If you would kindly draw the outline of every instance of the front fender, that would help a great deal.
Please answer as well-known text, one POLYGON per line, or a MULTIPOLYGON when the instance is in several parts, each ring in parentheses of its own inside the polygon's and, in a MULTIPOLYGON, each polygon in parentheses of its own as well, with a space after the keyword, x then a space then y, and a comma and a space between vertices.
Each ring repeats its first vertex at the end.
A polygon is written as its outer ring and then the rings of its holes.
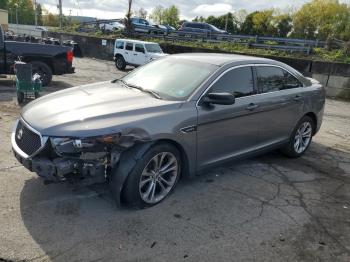
POLYGON ((136 163, 136 161, 140 159, 145 153, 155 142, 148 142, 136 145, 126 151, 122 152, 118 163, 112 168, 111 177, 109 181, 109 186, 114 199, 118 207, 122 206, 121 205, 121 195, 124 184, 126 179, 133 169, 136 163))

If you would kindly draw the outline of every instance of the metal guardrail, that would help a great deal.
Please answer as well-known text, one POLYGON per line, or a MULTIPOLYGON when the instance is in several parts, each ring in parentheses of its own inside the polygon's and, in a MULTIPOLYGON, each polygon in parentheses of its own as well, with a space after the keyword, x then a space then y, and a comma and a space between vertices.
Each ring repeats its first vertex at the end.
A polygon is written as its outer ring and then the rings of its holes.
POLYGON ((289 52, 302 52, 307 54, 311 53, 313 47, 319 46, 325 43, 322 43, 310 40, 305 41, 301 39, 291 39, 291 41, 286 41, 286 38, 260 37, 244 35, 237 35, 207 34, 192 32, 186 32, 176 31, 168 34, 149 34, 147 35, 142 33, 134 32, 133 35, 141 37, 150 36, 154 38, 158 38, 167 41, 175 42, 178 41, 198 41, 212 43, 225 43, 229 42, 249 46, 256 48, 268 49, 273 50, 279 50, 289 52), (272 41, 278 44, 265 43, 268 41, 272 41), (284 43, 284 45, 279 44, 277 43, 284 43))

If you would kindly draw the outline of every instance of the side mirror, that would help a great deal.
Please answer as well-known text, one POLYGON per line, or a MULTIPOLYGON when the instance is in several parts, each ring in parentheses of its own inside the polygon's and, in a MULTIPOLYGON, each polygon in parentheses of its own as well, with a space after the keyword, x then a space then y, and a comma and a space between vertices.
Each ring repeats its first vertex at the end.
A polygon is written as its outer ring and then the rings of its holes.
POLYGON ((235 103, 235 98, 233 94, 227 93, 209 93, 202 99, 202 103, 210 104, 227 105, 231 105, 235 103))

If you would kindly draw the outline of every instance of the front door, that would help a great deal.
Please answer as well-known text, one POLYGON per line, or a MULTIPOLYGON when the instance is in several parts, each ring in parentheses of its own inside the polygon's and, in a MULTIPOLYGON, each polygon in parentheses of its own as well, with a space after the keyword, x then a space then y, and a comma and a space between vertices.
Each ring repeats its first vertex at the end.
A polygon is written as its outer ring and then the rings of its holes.
POLYGON ((254 84, 252 70, 251 66, 245 66, 230 69, 221 75, 206 93, 216 92, 229 92, 235 95, 237 101, 232 105, 208 105, 204 104, 197 107, 198 111, 197 142, 197 161, 199 170, 203 168, 219 161, 223 161, 232 157, 243 154, 254 149, 257 142, 258 129, 256 124, 255 99, 256 90, 254 84))
POLYGON ((134 63, 134 64, 138 65, 142 65, 145 64, 145 49, 143 44, 135 44, 135 52, 133 53, 134 63))
POLYGON ((126 62, 130 64, 134 64, 134 54, 133 56, 134 52, 134 44, 130 42, 126 42, 125 47, 124 58, 126 62))

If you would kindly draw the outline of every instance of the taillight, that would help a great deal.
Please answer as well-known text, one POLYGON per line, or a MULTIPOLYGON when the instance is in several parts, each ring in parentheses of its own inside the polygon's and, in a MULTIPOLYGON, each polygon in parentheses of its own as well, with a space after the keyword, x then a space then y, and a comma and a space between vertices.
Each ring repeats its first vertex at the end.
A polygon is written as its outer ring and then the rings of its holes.
POLYGON ((73 56, 74 58, 73 51, 68 51, 67 54, 67 61, 72 63, 73 61, 73 56))

